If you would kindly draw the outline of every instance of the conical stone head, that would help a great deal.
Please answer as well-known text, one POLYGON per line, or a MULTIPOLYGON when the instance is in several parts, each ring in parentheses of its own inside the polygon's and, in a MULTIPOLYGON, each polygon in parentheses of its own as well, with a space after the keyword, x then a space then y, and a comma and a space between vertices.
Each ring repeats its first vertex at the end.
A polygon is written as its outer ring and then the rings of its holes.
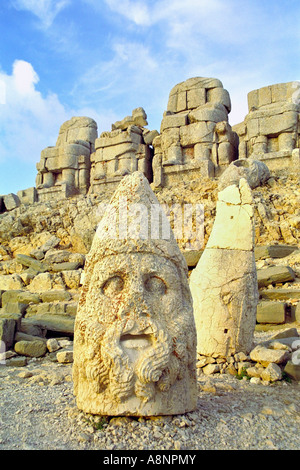
POLYGON ((84 280, 75 323, 73 376, 75 393, 78 407, 88 413, 104 415, 131 415, 142 416, 178 414, 195 409, 197 397, 196 380, 196 331, 194 321, 191 296, 188 284, 186 262, 180 251, 168 222, 146 178, 139 171, 122 180, 105 211, 94 238, 86 263, 84 280))

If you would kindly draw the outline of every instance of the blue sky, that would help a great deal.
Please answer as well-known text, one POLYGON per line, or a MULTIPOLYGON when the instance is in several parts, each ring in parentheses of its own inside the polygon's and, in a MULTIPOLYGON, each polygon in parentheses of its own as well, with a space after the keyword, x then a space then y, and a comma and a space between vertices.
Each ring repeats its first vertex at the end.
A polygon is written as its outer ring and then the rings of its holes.
POLYGON ((300 80, 300 4, 299 0, 150 0, 1 0, 0 8, 0 195, 35 186, 36 168, 42 149, 55 144, 61 124, 73 116, 87 116, 95 119, 98 125, 98 133, 111 129, 111 124, 130 114, 134 108, 142 106, 147 112, 149 129, 159 129, 163 113, 166 108, 170 90, 175 84, 195 76, 219 78, 230 94, 233 107, 228 120, 233 125, 242 121, 247 113, 247 93, 254 89, 276 83, 300 80))

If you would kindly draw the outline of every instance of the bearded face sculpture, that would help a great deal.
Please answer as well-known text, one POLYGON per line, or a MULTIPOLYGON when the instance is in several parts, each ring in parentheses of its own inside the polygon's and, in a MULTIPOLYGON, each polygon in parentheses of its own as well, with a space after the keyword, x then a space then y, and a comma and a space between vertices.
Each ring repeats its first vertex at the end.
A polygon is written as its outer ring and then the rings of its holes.
MULTIPOLYGON (((195 409, 197 396, 195 367, 196 357, 196 337, 191 298, 185 271, 185 262, 174 240, 152 242, 148 240, 105 240, 100 236, 109 220, 104 217, 100 230, 95 237, 86 266, 86 277, 81 296, 75 325, 73 378, 78 407, 87 413, 107 415, 135 415, 142 416, 183 413, 195 409)), ((139 173, 125 178, 121 189, 135 188, 140 200, 142 195, 143 204, 149 202, 150 187, 144 177, 139 173)))

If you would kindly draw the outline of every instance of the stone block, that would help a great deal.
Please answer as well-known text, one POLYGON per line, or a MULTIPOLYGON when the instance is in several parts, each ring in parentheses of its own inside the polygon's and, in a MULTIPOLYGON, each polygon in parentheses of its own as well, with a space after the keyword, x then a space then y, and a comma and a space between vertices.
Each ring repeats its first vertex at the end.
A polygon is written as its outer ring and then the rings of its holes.
POLYGON ((22 204, 32 204, 36 202, 37 202, 37 191, 35 187, 32 187, 27 189, 18 191, 17 194, 17 195, 19 199, 22 204))
POLYGON ((23 315, 25 312, 28 305, 29 304, 26 304, 18 302, 7 302, 2 309, 2 313, 19 313, 23 315))
POLYGON ((284 372, 290 377, 295 380, 299 382, 300 380, 300 363, 293 363, 292 361, 288 361, 286 365, 285 364, 284 372))
POLYGON ((0 275, 0 289, 3 290, 18 290, 23 288, 24 286, 23 280, 21 279, 20 275, 16 274, 12 274, 10 275, 0 275))
POLYGON ((72 270, 74 271, 63 271, 62 273, 62 277, 65 284, 67 288, 72 289, 77 289, 80 287, 81 281, 80 283, 81 277, 81 270, 75 270, 77 271, 72 270))
POLYGON ((258 284, 259 287, 265 287, 269 285, 274 284, 282 283, 295 280, 295 274, 293 270, 288 266, 272 266, 266 268, 257 270, 257 274, 258 284))
POLYGON ((22 340, 15 343, 14 348, 15 352, 22 356, 29 357, 40 357, 44 356, 47 351, 47 347, 45 341, 40 340, 28 341, 27 341, 22 340))
POLYGON ((296 130, 298 118, 298 113, 290 111, 292 112, 287 112, 280 114, 275 114, 260 120, 260 135, 270 135, 279 134, 285 132, 291 132, 296 130))
POLYGON ((187 109, 187 92, 185 91, 181 91, 178 93, 177 100, 177 107, 176 111, 179 112, 183 111, 187 109))
POLYGON ((260 88, 258 91, 258 97, 259 107, 262 106, 268 105, 272 103, 272 98, 271 87, 267 86, 267 87, 260 88))
POLYGON ((274 382, 282 379, 282 372, 281 368, 277 364, 271 363, 262 371, 261 375, 261 379, 270 382, 274 382))
POLYGON ((247 96, 248 104, 248 110, 250 111, 259 107, 258 90, 254 90, 250 92, 249 92, 247 96))
POLYGON ((153 145, 153 141, 159 134, 157 130, 151 130, 153 131, 145 132, 144 130, 143 134, 143 138, 146 145, 153 145))
POLYGON ((179 127, 187 125, 188 121, 187 118, 187 114, 171 114, 165 116, 162 121, 160 131, 162 132, 166 129, 168 128, 179 127))
POLYGON ((187 107, 188 109, 192 109, 205 105, 206 101, 206 89, 204 88, 195 88, 187 91, 187 107))
POLYGON ((31 293, 31 292, 20 290, 7 290, 9 291, 4 291, 2 296, 2 300, 3 308, 6 304, 11 303, 16 303, 27 304, 33 303, 35 304, 40 302, 40 298, 39 295, 31 293))
POLYGON ((62 263, 56 263, 52 265, 51 266, 51 271, 55 272, 70 271, 79 269, 82 265, 82 263, 80 262, 64 262, 62 263))
POLYGON ((289 255, 299 248, 297 246, 283 245, 268 245, 266 246, 256 246, 255 249, 255 258, 256 260, 272 258, 283 258, 289 255))
POLYGON ((54 315, 40 314, 42 315, 37 315, 27 318, 28 324, 35 325, 48 331, 52 331, 57 332, 68 335, 70 334, 73 335, 74 333, 74 324, 75 318, 64 315, 54 315))
POLYGON ((187 147, 196 144, 200 142, 213 142, 213 134, 215 126, 215 123, 211 122, 202 121, 200 122, 196 122, 180 128, 180 142, 183 147, 187 147))
POLYGON ((264 289, 260 290, 260 296, 262 299, 275 300, 299 300, 300 302, 300 289, 295 288, 291 289, 284 288, 280 288, 274 289, 270 288, 268 289, 264 289))
POLYGON ((55 248, 60 244, 61 240, 60 238, 54 235, 53 235, 49 237, 49 238, 39 249, 45 253, 49 250, 55 248))
POLYGON ((45 337, 46 333, 46 329, 33 324, 26 318, 22 318, 19 326, 18 329, 19 332, 24 333, 31 336, 45 337))
POLYGON ((281 101, 286 102, 288 99, 288 84, 284 83, 279 83, 281 84, 275 84, 271 86, 272 103, 276 103, 281 101))
POLYGON ((29 268, 37 273, 43 273, 47 271, 48 267, 40 261, 29 256, 22 254, 17 254, 16 259, 17 262, 29 268))
POLYGON ((222 104, 226 109, 229 114, 231 110, 231 100, 228 91, 223 88, 219 87, 217 87, 211 89, 207 91, 207 101, 211 103, 222 104))
POLYGON ((5 349, 7 350, 11 348, 13 344, 16 327, 16 321, 12 319, 8 318, 0 318, 0 341, 2 341, 5 345, 5 349))
POLYGON ((255 362, 261 363, 265 368, 271 363, 280 364, 285 363, 289 358, 289 352, 285 350, 270 349, 261 345, 257 345, 250 353, 250 359, 255 362))
POLYGON ((63 301, 67 301, 71 299, 71 295, 66 291, 62 290, 49 290, 51 291, 42 292, 40 296, 43 303, 44 302, 48 302, 63 301))
POLYGON ((228 120, 228 114, 224 106, 216 105, 207 104, 206 106, 190 111, 188 115, 189 123, 204 121, 211 121, 215 123, 228 120))
POLYGON ((31 282, 28 287, 29 291, 35 293, 43 292, 44 291, 48 291, 52 289, 52 279, 50 273, 46 272, 47 273, 41 273, 36 276, 31 282))
POLYGON ((47 348, 49 352, 55 352, 60 349, 60 346, 56 338, 50 338, 49 340, 48 338, 46 345, 47 343, 47 348))
POLYGON ((4 195, 3 198, 3 202, 6 209, 8 211, 12 210, 20 206, 21 203, 19 198, 16 194, 10 193, 11 194, 4 195))
POLYGON ((72 363, 73 361, 73 351, 67 350, 63 351, 59 351, 56 355, 57 361, 60 363, 72 363))
POLYGON ((6 365, 10 367, 23 367, 27 365, 28 358, 24 356, 18 356, 14 357, 9 358, 11 359, 6 360, 6 365))
POLYGON ((257 323, 273 323, 277 324, 284 323, 285 321, 286 307, 286 303, 282 302, 260 302, 257 307, 257 323))

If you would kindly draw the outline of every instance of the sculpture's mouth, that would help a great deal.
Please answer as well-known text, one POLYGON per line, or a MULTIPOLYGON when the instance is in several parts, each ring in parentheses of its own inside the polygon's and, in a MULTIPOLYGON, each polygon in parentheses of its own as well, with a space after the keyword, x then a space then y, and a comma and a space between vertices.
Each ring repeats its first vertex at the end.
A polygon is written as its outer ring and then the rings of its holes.
POLYGON ((120 340, 121 344, 126 348, 135 349, 139 349, 149 347, 152 343, 151 339, 151 335, 153 331, 151 327, 148 327, 142 330, 140 330, 135 326, 121 335, 120 340))

